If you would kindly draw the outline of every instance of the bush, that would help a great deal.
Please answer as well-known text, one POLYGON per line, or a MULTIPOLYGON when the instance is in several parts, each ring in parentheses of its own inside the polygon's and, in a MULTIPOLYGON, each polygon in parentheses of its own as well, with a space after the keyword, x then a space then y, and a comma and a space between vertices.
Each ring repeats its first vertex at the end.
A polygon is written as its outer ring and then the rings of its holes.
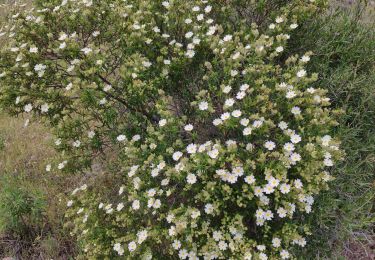
POLYGON ((246 8, 241 8, 249 1, 216 1, 210 4, 205 1, 133 1, 131 5, 125 1, 38 1, 34 10, 12 15, 12 24, 6 34, 10 39, 9 45, 0 55, 0 102, 12 113, 33 113, 41 116, 54 127, 57 137, 55 144, 65 158, 57 165, 52 166, 53 171, 81 172, 90 167, 99 154, 110 155, 105 185, 94 183, 103 180, 98 177, 74 190, 66 213, 73 223, 72 233, 78 236, 86 258, 109 258, 124 257, 138 259, 203 258, 289 259, 296 246, 304 247, 310 231, 308 226, 298 221, 300 216, 311 212, 315 194, 326 188, 332 177, 327 170, 340 158, 339 141, 330 135, 340 111, 329 110, 330 100, 325 89, 311 86, 318 77, 305 71, 312 52, 283 56, 291 33, 308 17, 319 11, 323 4, 318 1, 255 1, 246 8), (277 11, 271 8, 273 3, 280 7, 277 11))

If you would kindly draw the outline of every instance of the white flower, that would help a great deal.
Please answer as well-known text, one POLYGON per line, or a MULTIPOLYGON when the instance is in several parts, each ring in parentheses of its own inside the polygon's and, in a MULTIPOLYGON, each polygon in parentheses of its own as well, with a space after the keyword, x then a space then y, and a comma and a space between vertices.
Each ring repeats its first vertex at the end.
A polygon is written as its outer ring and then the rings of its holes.
POLYGON ((329 158, 325 158, 323 162, 325 166, 329 167, 333 166, 333 161, 329 158))
POLYGON ((204 14, 201 14, 197 15, 197 21, 202 21, 204 18, 204 14))
POLYGON ((170 5, 171 4, 167 1, 163 1, 162 4, 165 8, 168 8, 170 5))
POLYGON ((221 119, 214 119, 213 121, 213 125, 216 126, 217 126, 223 123, 221 119))
POLYGON ((281 17, 277 17, 275 21, 277 22, 275 23, 281 23, 285 20, 281 17))
POLYGON ((301 113, 301 109, 298 107, 296 106, 291 109, 291 113, 295 115, 300 115, 301 113))
POLYGON ((242 114, 243 113, 239 110, 235 110, 232 112, 232 116, 236 118, 240 117, 242 114))
POLYGON ((267 141, 266 143, 265 141, 264 147, 270 151, 275 150, 273 149, 277 146, 276 145, 273 141, 267 141))
POLYGON ((291 143, 288 143, 284 144, 284 145, 283 149, 288 152, 291 152, 295 150, 295 148, 293 144, 291 143))
POLYGON ((331 136, 327 135, 326 135, 324 136, 323 136, 321 140, 322 140, 322 145, 324 146, 328 146, 331 140, 332 140, 331 136))
POLYGON ((301 137, 297 134, 292 134, 291 137, 291 142, 295 144, 300 142, 301 141, 301 137))
POLYGON ((214 209, 213 205, 211 204, 206 204, 205 207, 205 213, 209 214, 213 213, 214 209))
POLYGON ((273 247, 277 248, 281 246, 281 239, 277 238, 273 238, 272 241, 272 243, 273 247))
POLYGON ((271 184, 267 184, 263 189, 263 192, 267 194, 272 194, 274 192, 274 188, 271 184))
POLYGON ((40 109, 42 112, 43 113, 47 113, 49 109, 49 108, 48 104, 43 104, 45 105, 42 105, 40 109))
POLYGON ((220 117, 221 120, 224 121, 230 118, 230 113, 226 112, 227 113, 223 113, 220 117))
POLYGON ((138 243, 139 244, 140 244, 146 240, 148 236, 148 234, 147 230, 143 230, 137 233, 138 243))
POLYGON ((119 203, 117 206, 117 211, 121 211, 124 207, 124 204, 123 203, 119 203))
POLYGON ((120 135, 117 137, 117 141, 121 142, 126 140, 127 139, 125 135, 120 135))
POLYGON ((49 172, 51 171, 51 164, 47 164, 49 165, 46 165, 46 171, 49 172))
POLYGON ((180 250, 178 255, 180 259, 186 259, 188 255, 188 254, 187 250, 183 249, 180 250))
POLYGON ((31 112, 33 108, 32 104, 28 104, 24 106, 24 111, 28 113, 31 112))
POLYGON ((224 105, 227 107, 229 107, 233 106, 234 102, 235 102, 234 99, 231 98, 226 100, 224 105))
POLYGON ((66 42, 64 42, 59 45, 59 49, 65 49, 67 45, 66 42))
POLYGON ((167 121, 166 119, 161 119, 158 124, 159 124, 160 127, 162 127, 166 125, 167 121))
POLYGON ((186 56, 190 58, 193 58, 195 55, 195 51, 193 50, 189 50, 186 52, 186 56))
POLYGON ((231 70, 231 72, 230 73, 232 77, 234 77, 238 75, 238 71, 236 70, 231 70))
POLYGON ((76 148, 80 147, 81 143, 79 140, 77 140, 73 142, 73 147, 77 147, 76 148))
POLYGON ((174 152, 172 156, 173 160, 177 161, 182 157, 183 153, 179 151, 175 151, 177 152, 174 152))
POLYGON ((246 127, 243 131, 243 135, 245 136, 250 135, 252 130, 251 127, 246 127))
POLYGON ((195 175, 191 173, 189 174, 188 174, 186 179, 189 184, 195 184, 197 180, 197 179, 196 175, 195 175))
POLYGON ((267 210, 264 214, 264 219, 268 220, 272 220, 272 219, 274 215, 270 210, 267 210))
POLYGON ((181 242, 178 240, 174 240, 172 244, 172 247, 176 250, 180 249, 181 247, 181 242))
POLYGON ((134 141, 135 142, 140 140, 141 136, 137 134, 132 137, 132 141, 134 141))
POLYGON ((231 86, 225 86, 223 89, 223 93, 228 94, 231 90, 232 89, 231 86))
POLYGON ((242 100, 246 95, 247 94, 243 91, 241 91, 236 94, 236 99, 242 100))
POLYGON ((281 46, 280 46, 276 48, 276 52, 280 53, 281 52, 285 49, 281 46))
POLYGON ((286 122, 282 121, 278 124, 278 127, 282 130, 286 130, 288 128, 288 124, 286 122))
POLYGON ((280 218, 282 218, 286 217, 287 212, 284 208, 280 207, 281 208, 278 208, 277 212, 280 218))
POLYGON ((220 250, 223 251, 225 251, 227 249, 228 245, 225 241, 220 241, 218 245, 220 250))
POLYGON ((166 219, 168 223, 170 223, 174 220, 175 216, 172 214, 168 214, 166 219))
POLYGON ((215 34, 216 30, 216 26, 210 26, 208 32, 206 34, 207 36, 211 36, 211 35, 215 34))
POLYGON ((192 219, 194 219, 198 218, 201 214, 199 210, 193 210, 191 214, 192 219))
POLYGON ((299 70, 297 73, 297 77, 299 78, 303 78, 302 77, 306 76, 306 71, 302 69, 303 70, 299 70))
POLYGON ((288 251, 286 250, 282 250, 280 253, 281 258, 284 259, 289 259, 290 257, 290 255, 288 251))
POLYGON ((202 110, 203 111, 208 109, 208 102, 204 101, 203 101, 199 103, 199 110, 202 110))
POLYGON ((192 9, 192 11, 196 12, 200 11, 200 7, 198 6, 194 6, 192 9))
POLYGON ((253 127, 256 128, 258 128, 262 126, 263 125, 263 121, 261 120, 255 120, 253 123, 253 127))
POLYGON ((140 204, 139 200, 134 200, 132 204, 132 208, 135 210, 138 210, 140 208, 140 204))
POLYGON ((113 247, 113 248, 120 256, 124 254, 124 250, 120 243, 116 243, 113 247))
POLYGON ((283 183, 285 184, 281 184, 279 188, 281 193, 286 194, 290 192, 290 185, 288 184, 283 183))
POLYGON ((192 124, 187 124, 189 125, 185 125, 184 130, 190 132, 188 131, 192 131, 194 127, 193 126, 192 124))
POLYGON ((197 150, 197 146, 194 144, 189 144, 186 149, 187 151, 187 153, 191 154, 195 154, 197 150))
POLYGON ((147 191, 147 195, 150 197, 151 197, 155 196, 156 192, 156 190, 154 189, 150 189, 147 191))
POLYGON ((305 63, 310 61, 310 57, 305 55, 304 54, 301 58, 301 61, 305 63))
POLYGON ((292 29, 296 29, 298 26, 299 25, 294 23, 290 25, 291 30, 292 29))
POLYGON ((128 246, 129 251, 132 252, 136 249, 137 246, 135 242, 133 241, 129 243, 128 246))
POLYGON ((38 48, 36 47, 31 47, 29 50, 30 53, 37 53, 38 52, 38 48))
POLYGON ((243 126, 247 126, 249 123, 249 119, 245 118, 244 118, 240 120, 240 124, 243 126))
POLYGON ((294 186, 298 189, 300 189, 304 186, 303 185, 300 179, 296 179, 294 182, 294 186))
POLYGON ((208 152, 209 158, 210 156, 213 160, 214 159, 218 156, 219 152, 217 149, 214 149, 208 152))
POLYGON ((232 35, 227 35, 223 38, 224 42, 226 42, 231 41, 233 37, 232 35))
POLYGON ((273 188, 278 186, 280 181, 276 178, 272 177, 271 176, 268 180, 268 184, 273 188))
POLYGON ((256 182, 254 181, 256 181, 254 176, 252 175, 248 175, 250 176, 246 176, 244 180, 247 184, 252 184, 256 182))
POLYGON ((68 161, 64 161, 64 162, 58 164, 58 169, 60 170, 64 168, 67 162, 68 161))
POLYGON ((188 32, 185 34, 185 38, 190 38, 194 35, 193 32, 188 32))
POLYGON ((212 9, 212 6, 208 5, 209 6, 206 6, 204 10, 205 10, 206 13, 210 13, 212 9))
POLYGON ((88 54, 92 52, 92 49, 88 47, 84 47, 86 48, 81 49, 82 52, 87 55, 88 54))
POLYGON ((249 89, 250 86, 248 84, 244 84, 240 86, 240 90, 243 91, 247 91, 245 90, 249 89))
POLYGON ((191 24, 192 22, 193 21, 189 18, 185 19, 185 21, 186 24, 191 24))
POLYGON ((160 208, 161 204, 161 203, 160 199, 156 199, 153 204, 152 207, 156 209, 160 208))
POLYGON ((291 99, 295 97, 296 97, 297 94, 293 91, 288 91, 286 94, 286 98, 291 99))
POLYGON ((290 157, 291 161, 293 162, 297 162, 301 160, 301 156, 297 153, 292 153, 290 157))
POLYGON ((73 201, 71 200, 70 199, 67 203, 67 207, 71 207, 73 205, 73 201))

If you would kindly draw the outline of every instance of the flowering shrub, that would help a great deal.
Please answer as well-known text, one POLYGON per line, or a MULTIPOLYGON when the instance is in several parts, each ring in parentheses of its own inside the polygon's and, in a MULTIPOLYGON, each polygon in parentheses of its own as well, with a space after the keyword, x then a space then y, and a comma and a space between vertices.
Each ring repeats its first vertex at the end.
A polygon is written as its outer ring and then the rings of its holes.
MULTIPOLYGON (((339 112, 329 110, 330 101, 324 89, 310 87, 318 75, 308 73, 305 67, 312 53, 287 57, 283 54, 291 34, 303 20, 321 7, 320 1, 274 1, 280 8, 270 9, 259 27, 246 13, 247 1, 138 1, 38 0, 36 9, 12 15, 12 23, 1 35, 10 39, 0 58, 0 101, 12 113, 33 113, 41 116, 55 128, 57 136, 55 144, 64 158, 56 165, 47 165, 46 171, 64 170, 68 172, 78 172, 88 168, 99 154, 112 154, 108 167, 114 181, 109 185, 87 184, 75 189, 67 202, 67 216, 73 223, 72 233, 78 237, 88 258, 179 259, 287 259, 293 257, 292 250, 294 246, 305 246, 309 228, 301 223, 300 216, 311 212, 315 196, 332 178, 327 170, 341 157, 338 141, 328 134, 337 123, 333 117, 339 112)), ((261 14, 270 1, 261 1, 249 6, 261 14)))

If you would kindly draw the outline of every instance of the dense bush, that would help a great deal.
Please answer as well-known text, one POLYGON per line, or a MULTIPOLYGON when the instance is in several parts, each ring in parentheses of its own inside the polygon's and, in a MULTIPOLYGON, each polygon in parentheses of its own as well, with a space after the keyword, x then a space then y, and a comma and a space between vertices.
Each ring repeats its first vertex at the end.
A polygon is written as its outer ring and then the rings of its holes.
POLYGON ((292 32, 308 17, 318 11, 322 4, 318 1, 262 1, 246 6, 248 1, 91 1, 38 1, 36 9, 12 15, 12 24, 3 36, 10 39, 8 48, 2 51, 0 59, 0 102, 12 113, 33 113, 44 117, 56 130, 57 138, 55 143, 64 158, 58 165, 47 165, 46 171, 80 172, 90 167, 94 159, 102 154, 111 155, 108 170, 114 181, 109 185, 85 184, 74 190, 68 205, 67 216, 72 219, 73 231, 83 245, 83 254, 90 258, 113 258, 119 256, 138 259, 197 258, 287 259, 292 257, 291 248, 305 246, 310 227, 298 221, 300 215, 311 212, 314 198, 332 178, 328 171, 341 156, 337 140, 330 136, 332 127, 338 125, 334 118, 340 111, 329 110, 330 99, 326 97, 327 90, 311 86, 318 76, 305 71, 312 52, 282 55, 292 32), (273 3, 280 7, 276 10, 271 8, 273 3))

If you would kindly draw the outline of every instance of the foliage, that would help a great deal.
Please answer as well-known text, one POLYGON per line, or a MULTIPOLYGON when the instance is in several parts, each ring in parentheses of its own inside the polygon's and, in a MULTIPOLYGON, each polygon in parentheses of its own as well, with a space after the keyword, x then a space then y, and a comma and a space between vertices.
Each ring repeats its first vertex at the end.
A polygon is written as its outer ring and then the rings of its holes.
POLYGON ((94 159, 101 154, 113 154, 108 169, 114 180, 114 186, 85 184, 73 191, 67 214, 73 221, 73 232, 83 244, 84 254, 90 258, 112 258, 124 256, 128 258, 187 259, 205 258, 284 259, 292 257, 292 250, 297 246, 305 246, 310 227, 297 220, 311 211, 314 198, 332 178, 328 171, 342 156, 338 140, 330 136, 340 110, 329 110, 330 99, 326 97, 327 91, 319 86, 311 87, 319 76, 306 72, 306 66, 310 60, 311 52, 283 55, 291 34, 308 17, 316 13, 323 4, 319 1, 276 1, 280 7, 276 12, 270 8, 271 1, 253 1, 259 16, 245 15, 237 8, 248 1, 130 1, 39 1, 36 9, 12 15, 12 23, 4 35, 10 38, 9 46, 0 53, 0 103, 12 113, 33 113, 42 117, 53 126, 58 137, 55 143, 64 158, 59 164, 46 167, 50 171, 81 172, 91 166, 94 159))

